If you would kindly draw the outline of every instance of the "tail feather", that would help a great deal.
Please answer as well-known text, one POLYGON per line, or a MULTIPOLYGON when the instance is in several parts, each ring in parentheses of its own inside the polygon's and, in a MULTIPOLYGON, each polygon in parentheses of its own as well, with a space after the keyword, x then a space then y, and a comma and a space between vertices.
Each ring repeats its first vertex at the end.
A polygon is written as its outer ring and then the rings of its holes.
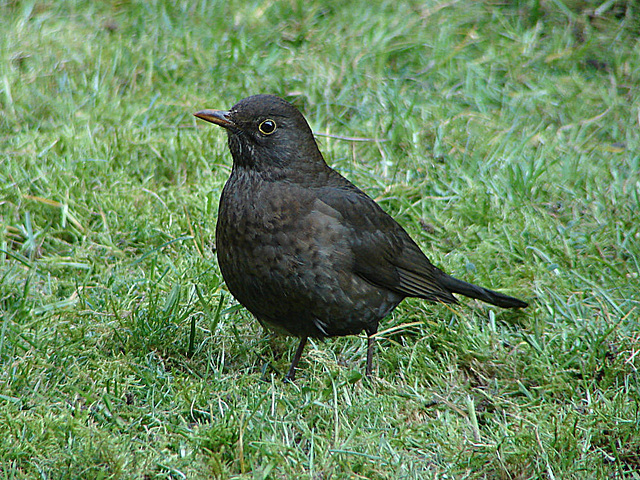
POLYGON ((516 298, 469 283, 463 281, 449 275, 445 274, 439 279, 439 283, 444 287, 452 292, 483 301, 490 304, 505 308, 524 308, 528 306, 528 303, 516 298))

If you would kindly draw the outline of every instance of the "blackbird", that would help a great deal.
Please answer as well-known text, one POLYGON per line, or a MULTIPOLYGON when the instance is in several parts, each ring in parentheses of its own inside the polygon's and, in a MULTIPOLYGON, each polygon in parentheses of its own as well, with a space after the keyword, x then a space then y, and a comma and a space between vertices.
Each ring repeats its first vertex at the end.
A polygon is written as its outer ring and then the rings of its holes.
POLYGON ((194 113, 196 117, 225 128, 233 161, 231 174, 222 191, 216 228, 217 257, 222 275, 230 292, 263 326, 288 335, 299 337, 300 342, 285 379, 292 380, 308 337, 319 338, 357 334, 364 330, 368 336, 366 375, 370 377, 375 338, 379 322, 406 297, 416 297, 436 302, 457 303, 454 293, 477 299, 503 308, 524 308, 527 302, 456 279, 433 265, 403 228, 370 197, 326 164, 307 122, 297 108, 277 96, 261 94, 245 98, 228 110, 204 110, 194 113))

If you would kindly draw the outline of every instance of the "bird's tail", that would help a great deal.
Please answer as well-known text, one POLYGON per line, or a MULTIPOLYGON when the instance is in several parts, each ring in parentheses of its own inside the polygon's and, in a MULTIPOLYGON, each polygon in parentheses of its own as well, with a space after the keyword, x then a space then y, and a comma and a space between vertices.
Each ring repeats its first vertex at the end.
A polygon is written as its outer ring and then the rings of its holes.
POLYGON ((527 303, 519 299, 497 292, 469 283, 460 280, 446 274, 444 274, 439 283, 452 292, 476 299, 504 308, 523 308, 528 306, 527 303))

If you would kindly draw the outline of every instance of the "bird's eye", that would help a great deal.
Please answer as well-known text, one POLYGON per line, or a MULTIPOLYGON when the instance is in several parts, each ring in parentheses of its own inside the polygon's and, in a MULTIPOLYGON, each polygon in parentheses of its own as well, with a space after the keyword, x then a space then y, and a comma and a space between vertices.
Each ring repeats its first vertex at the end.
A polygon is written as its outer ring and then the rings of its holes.
POLYGON ((259 127, 258 128, 261 133, 265 135, 269 135, 275 132, 276 128, 277 128, 276 124, 273 120, 269 119, 267 119, 260 123, 259 127))

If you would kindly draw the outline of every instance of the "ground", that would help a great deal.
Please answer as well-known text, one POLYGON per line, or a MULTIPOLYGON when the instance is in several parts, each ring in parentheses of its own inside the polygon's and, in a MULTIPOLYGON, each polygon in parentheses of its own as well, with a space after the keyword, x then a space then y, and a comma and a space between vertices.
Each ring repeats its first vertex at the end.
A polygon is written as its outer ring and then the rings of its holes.
POLYGON ((555 479, 640 478, 639 306, 640 240, 640 11, 634 1, 297 1, 61 1, 0 3, 0 311, 0 477, 13 479, 118 478, 388 478, 555 479), (436 264, 457 277, 525 299, 531 306, 516 314, 469 300, 453 307, 406 300, 381 326, 374 379, 362 379, 367 339, 354 337, 309 343, 294 385, 281 381, 298 341, 266 334, 226 290, 214 258, 217 201, 231 164, 223 132, 192 117, 201 108, 228 108, 239 99, 255 93, 275 93, 295 103, 307 117, 329 164, 370 194, 406 228, 436 264))

